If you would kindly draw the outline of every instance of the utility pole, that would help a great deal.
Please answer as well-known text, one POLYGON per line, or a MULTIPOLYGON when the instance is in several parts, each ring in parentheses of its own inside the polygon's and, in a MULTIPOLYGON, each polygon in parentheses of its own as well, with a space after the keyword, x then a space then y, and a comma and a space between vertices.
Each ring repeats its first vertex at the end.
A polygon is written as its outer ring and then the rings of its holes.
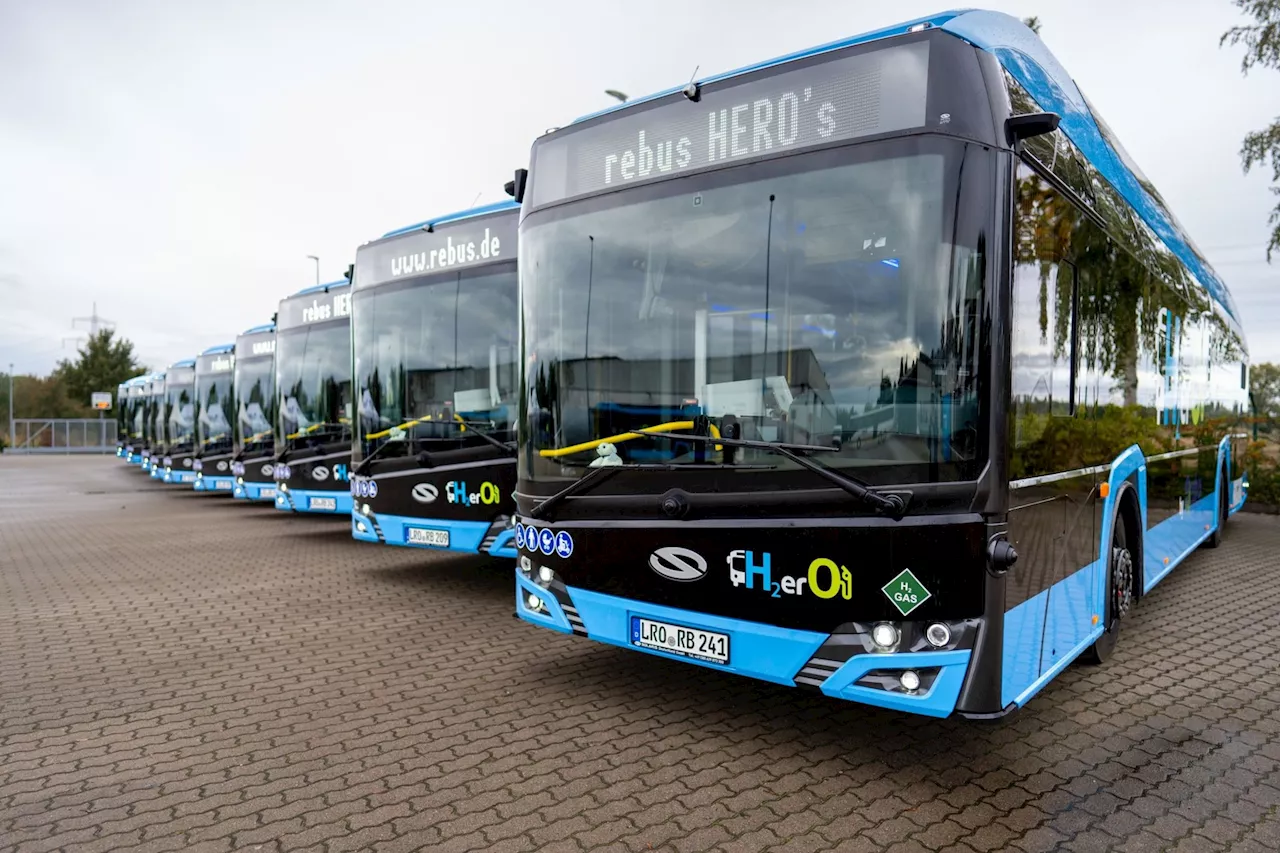
POLYGON ((14 442, 14 431, 15 427, 14 418, 14 364, 10 362, 8 375, 9 383, 9 407, 8 443, 11 448, 14 442))
MULTIPOLYGON (((78 317, 72 318, 72 325, 74 330, 77 323, 84 322, 89 324, 89 339, 95 338, 101 328, 115 329, 116 323, 98 315, 95 301, 93 305, 93 310, 91 315, 87 317, 78 317)), ((72 336, 62 338, 62 345, 65 349, 66 341, 78 342, 85 339, 81 336, 72 336)))

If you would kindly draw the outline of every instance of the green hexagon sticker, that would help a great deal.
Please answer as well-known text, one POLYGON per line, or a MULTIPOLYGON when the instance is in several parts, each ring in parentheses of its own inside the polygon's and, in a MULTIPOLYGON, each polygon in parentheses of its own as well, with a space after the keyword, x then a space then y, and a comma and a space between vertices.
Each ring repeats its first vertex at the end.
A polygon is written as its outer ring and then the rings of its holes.
POLYGON ((905 569, 881 589, 903 616, 908 615, 932 596, 927 589, 909 569, 905 569))

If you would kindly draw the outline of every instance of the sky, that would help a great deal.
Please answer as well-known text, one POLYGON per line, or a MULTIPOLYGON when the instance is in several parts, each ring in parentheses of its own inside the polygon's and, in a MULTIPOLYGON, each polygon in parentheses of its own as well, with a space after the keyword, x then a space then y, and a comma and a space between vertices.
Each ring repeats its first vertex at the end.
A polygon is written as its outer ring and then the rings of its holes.
MULTIPOLYGON (((613 103, 605 88, 636 97, 761 60, 947 8, 938 2, 724 0, 627 2, 447 3, 407 0, 184 3, 136 0, 0 0, 0 370, 43 374, 74 351, 94 305, 155 369, 270 320, 281 298, 315 282, 317 254, 321 281, 340 279, 359 245, 397 227, 504 197, 502 188, 540 133, 613 103)), ((1167 0, 1154 15, 1150 3, 1079 0, 988 1, 984 7, 1042 19, 1042 37, 1110 126, 1231 289, 1243 316, 1253 361, 1280 361, 1280 265, 1264 261, 1272 196, 1266 169, 1243 175, 1238 155, 1241 138, 1275 118, 1280 72, 1260 69, 1242 77, 1239 49, 1217 47, 1220 33, 1243 20, 1229 0, 1167 0)))

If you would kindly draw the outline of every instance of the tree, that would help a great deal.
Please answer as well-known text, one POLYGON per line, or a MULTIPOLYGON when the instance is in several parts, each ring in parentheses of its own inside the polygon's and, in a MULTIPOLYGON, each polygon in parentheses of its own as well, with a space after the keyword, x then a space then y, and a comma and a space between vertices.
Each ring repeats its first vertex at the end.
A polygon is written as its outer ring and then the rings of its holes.
MULTIPOLYGON (((1280 71, 1280 0, 1233 0, 1234 5, 1258 22, 1252 25, 1232 27, 1220 37, 1220 46, 1243 44, 1246 50, 1241 67, 1246 76, 1255 65, 1280 71)), ((1253 167, 1270 163, 1273 183, 1280 184, 1280 118, 1266 128, 1246 134, 1240 152, 1244 170, 1247 174, 1253 167)), ((1267 258, 1269 263, 1274 250, 1280 249, 1280 202, 1269 214, 1268 222, 1273 228, 1267 246, 1267 258)), ((1271 192, 1280 197, 1280 186, 1272 186, 1271 192)))
POLYGON ((1251 365, 1249 380, 1250 390, 1258 417, 1269 418, 1280 416, 1280 366, 1269 362, 1251 365))
POLYGON ((119 384, 146 371, 145 366, 135 360, 132 342, 122 338, 115 338, 113 330, 105 329, 93 335, 78 352, 78 357, 74 362, 62 360, 52 375, 64 385, 68 397, 78 405, 88 406, 92 391, 114 392, 119 384))
POLYGON ((1023 19, 1023 23, 1037 35, 1040 35, 1041 27, 1041 22, 1038 16, 1033 16, 1023 19))

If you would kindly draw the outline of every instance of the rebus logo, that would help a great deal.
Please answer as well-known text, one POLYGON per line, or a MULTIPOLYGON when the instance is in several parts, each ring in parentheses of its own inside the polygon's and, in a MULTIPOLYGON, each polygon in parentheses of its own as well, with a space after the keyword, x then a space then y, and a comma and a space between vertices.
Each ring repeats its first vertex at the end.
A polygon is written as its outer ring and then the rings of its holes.
POLYGON ((274 354, 275 350, 275 340, 269 340, 267 341, 261 341, 253 343, 251 349, 253 355, 257 355, 274 354))

